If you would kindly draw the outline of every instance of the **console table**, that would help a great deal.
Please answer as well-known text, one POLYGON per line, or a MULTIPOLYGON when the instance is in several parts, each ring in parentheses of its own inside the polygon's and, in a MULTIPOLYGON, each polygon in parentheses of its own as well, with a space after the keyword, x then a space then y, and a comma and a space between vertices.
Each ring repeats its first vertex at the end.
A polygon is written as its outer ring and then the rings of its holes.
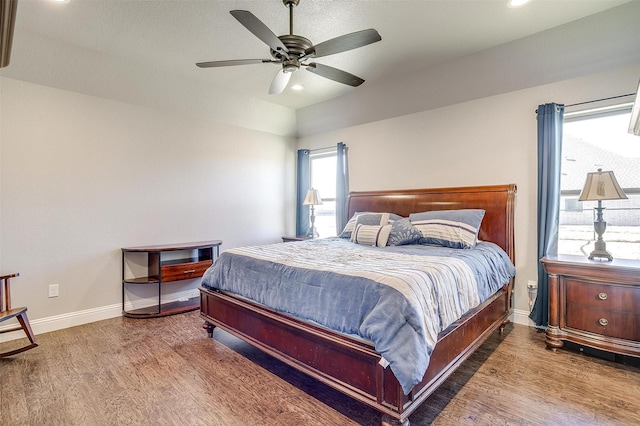
POLYGON ((122 248, 122 311, 124 316, 138 318, 149 318, 170 315, 198 309, 199 305, 199 297, 195 297, 166 303, 162 303, 162 288, 164 283, 186 280, 201 277, 209 266, 211 266, 219 254, 220 240, 122 248), (157 286, 157 303, 152 306, 147 306, 135 309, 126 310, 125 301, 128 287, 133 285, 141 286, 157 286))
POLYGON ((546 331, 546 345, 553 350, 563 347, 563 340, 586 346, 619 354, 640 357, 640 261, 619 259, 608 262, 590 260, 585 256, 558 255, 545 257, 541 261, 549 276, 549 324, 546 331))

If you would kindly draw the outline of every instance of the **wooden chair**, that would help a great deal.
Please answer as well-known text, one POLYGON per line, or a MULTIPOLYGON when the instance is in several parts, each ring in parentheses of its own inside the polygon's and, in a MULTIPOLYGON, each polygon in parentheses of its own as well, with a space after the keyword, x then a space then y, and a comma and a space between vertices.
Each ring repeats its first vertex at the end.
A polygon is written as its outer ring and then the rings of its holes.
POLYGON ((17 349, 2 353, 0 353, 0 358, 14 355, 33 348, 39 345, 35 341, 35 337, 28 320, 26 312, 28 307, 11 308, 10 285, 10 279, 20 276, 18 273, 8 275, 0 276, 0 324, 3 322, 12 318, 16 318, 21 325, 0 330, 0 334, 20 330, 22 329, 28 337, 30 344, 17 349))

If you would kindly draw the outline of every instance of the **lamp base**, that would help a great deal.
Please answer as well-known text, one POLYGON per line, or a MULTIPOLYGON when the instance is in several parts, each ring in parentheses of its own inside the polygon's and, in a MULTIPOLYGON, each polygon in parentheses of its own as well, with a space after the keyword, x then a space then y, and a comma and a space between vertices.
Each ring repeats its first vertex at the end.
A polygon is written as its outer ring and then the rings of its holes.
POLYGON ((599 206, 596 210, 597 214, 597 219, 594 223, 594 229, 598 236, 597 240, 596 240, 594 245, 594 249, 591 253, 588 258, 590 260, 596 259, 600 259, 608 261, 612 261, 613 259, 612 255, 606 250, 606 243, 602 237, 606 229, 607 223, 602 220, 602 208, 599 200, 599 206))
POLYGON ((596 249, 591 252, 591 253, 588 258, 590 260, 598 259, 606 261, 612 261, 613 259, 612 255, 606 250, 602 250, 596 249))
POLYGON ((314 205, 311 205, 311 215, 310 217, 311 221, 311 225, 308 232, 306 236, 310 238, 315 238, 319 237, 319 235, 317 231, 315 226, 315 222, 314 205))
POLYGON ((306 235, 307 237, 312 238, 316 238, 320 236, 315 228, 316 227, 311 227, 306 235))

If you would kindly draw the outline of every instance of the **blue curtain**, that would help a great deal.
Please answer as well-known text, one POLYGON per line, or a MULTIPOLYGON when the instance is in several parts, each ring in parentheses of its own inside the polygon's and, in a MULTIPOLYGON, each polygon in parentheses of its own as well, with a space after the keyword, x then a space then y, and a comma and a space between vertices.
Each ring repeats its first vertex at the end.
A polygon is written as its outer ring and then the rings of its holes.
POLYGON ((305 198, 307 192, 310 187, 310 150, 307 149, 297 150, 297 190, 296 213, 296 235, 306 235, 310 226, 309 207, 302 204, 305 198))
POLYGON ((348 186, 348 173, 347 148, 344 143, 341 142, 337 144, 337 165, 336 188, 336 231, 338 236, 345 226, 348 219, 346 216, 347 215, 346 206, 347 196, 349 191, 348 186))
MULTIPOLYGON (((560 201, 560 189, 562 134, 564 108, 562 104, 551 103, 538 106, 537 113, 538 161, 538 199, 537 212, 538 260, 547 255, 553 255, 557 254, 560 201)), ((539 260, 538 263, 538 287, 536 300, 530 316, 537 326, 547 327, 548 323, 548 276, 539 260)))

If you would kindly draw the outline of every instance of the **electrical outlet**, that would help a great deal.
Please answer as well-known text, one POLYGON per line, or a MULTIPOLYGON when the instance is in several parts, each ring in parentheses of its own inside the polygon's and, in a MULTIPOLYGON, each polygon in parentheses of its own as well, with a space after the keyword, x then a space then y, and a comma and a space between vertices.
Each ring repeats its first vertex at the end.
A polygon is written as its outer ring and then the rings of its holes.
POLYGON ((59 284, 50 284, 48 290, 48 296, 49 298, 58 297, 59 295, 59 284))
POLYGON ((539 286, 538 285, 537 281, 529 280, 527 283, 527 288, 531 289, 535 289, 539 286))

